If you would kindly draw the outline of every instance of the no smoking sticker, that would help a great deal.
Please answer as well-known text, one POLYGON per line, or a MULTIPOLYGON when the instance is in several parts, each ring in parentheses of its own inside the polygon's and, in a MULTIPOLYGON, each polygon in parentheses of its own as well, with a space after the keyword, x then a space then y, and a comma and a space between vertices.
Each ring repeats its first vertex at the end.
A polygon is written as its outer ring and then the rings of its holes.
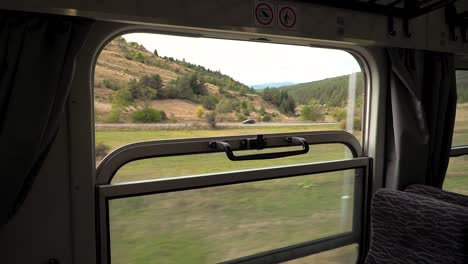
POLYGON ((297 10, 296 6, 279 4, 278 7, 278 28, 280 29, 297 31, 298 18, 297 14, 297 10))
POLYGON ((273 28, 276 26, 275 19, 275 5, 269 2, 261 1, 255 1, 254 4, 254 25, 256 26, 265 27, 269 27, 273 28))

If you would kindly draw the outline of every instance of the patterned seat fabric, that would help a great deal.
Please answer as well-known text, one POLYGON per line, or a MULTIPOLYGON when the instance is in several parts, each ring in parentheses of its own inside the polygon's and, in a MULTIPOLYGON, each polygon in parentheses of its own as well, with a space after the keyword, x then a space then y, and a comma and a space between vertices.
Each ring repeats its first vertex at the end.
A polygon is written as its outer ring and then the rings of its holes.
POLYGON ((405 192, 408 192, 434 198, 443 201, 450 203, 468 207, 468 196, 463 195, 455 193, 449 192, 434 187, 423 185, 416 184, 408 186, 405 190, 405 192))
POLYGON ((396 264, 407 263, 414 264, 418 263, 437 264, 447 263, 454 264, 468 263, 468 208, 417 194, 387 189, 381 189, 376 192, 372 200, 371 223, 371 239, 370 248, 365 261, 366 264, 383 264, 387 263, 396 264))

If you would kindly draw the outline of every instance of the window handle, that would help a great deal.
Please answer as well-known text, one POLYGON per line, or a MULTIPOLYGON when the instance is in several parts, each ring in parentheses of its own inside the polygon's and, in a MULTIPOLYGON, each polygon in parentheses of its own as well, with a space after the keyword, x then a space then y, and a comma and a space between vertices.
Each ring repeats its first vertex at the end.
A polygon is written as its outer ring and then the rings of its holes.
POLYGON ((290 151, 270 153, 256 154, 251 155, 235 156, 233 152, 232 147, 227 142, 217 141, 209 142, 209 148, 220 150, 225 152, 228 158, 232 161, 256 160, 271 159, 286 157, 304 154, 308 153, 309 149, 309 145, 305 139, 300 137, 285 137, 285 142, 291 145, 301 145, 303 150, 290 151))

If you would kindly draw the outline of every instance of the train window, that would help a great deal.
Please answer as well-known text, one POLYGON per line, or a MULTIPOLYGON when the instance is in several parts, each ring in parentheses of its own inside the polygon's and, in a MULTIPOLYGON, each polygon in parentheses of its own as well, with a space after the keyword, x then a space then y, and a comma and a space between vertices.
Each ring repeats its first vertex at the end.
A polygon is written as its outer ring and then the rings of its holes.
POLYGON ((290 45, 152 34, 129 34, 114 39, 105 46, 96 62, 94 84, 94 100, 98 206, 100 230, 101 263, 153 263, 157 258, 162 263, 209 263, 226 261, 236 263, 251 259, 263 263, 285 261, 296 263, 335 261, 330 263, 348 263, 358 258, 358 245, 361 241, 361 223, 370 161, 362 153, 365 82, 358 61, 347 51, 290 45))
MULTIPOLYGON (((344 171, 250 183, 225 186, 112 200, 109 205, 110 241, 111 257, 112 263, 150 263, 156 259, 165 259, 160 263, 217 263, 327 237, 352 231, 354 171, 344 171), (342 187, 351 189, 348 199, 342 195, 342 187), (348 182, 345 187, 342 182, 348 182)), ((350 251, 349 254, 356 256, 357 251, 350 251)))
POLYGON ((449 165, 444 183, 444 189, 450 191, 468 195, 468 168, 467 164, 468 156, 458 154, 468 149, 468 130, 468 71, 464 70, 457 70, 456 73, 457 97, 456 119, 455 121, 453 138, 452 149, 452 156, 450 159, 449 165))
POLYGON ((364 107, 363 103, 365 82, 358 61, 350 53, 338 50, 266 43, 134 33, 118 37, 106 45, 100 54, 96 63, 94 77, 94 97, 96 161, 100 161, 106 154, 123 145, 139 141, 220 136, 330 130, 345 130, 352 133, 360 140, 364 107))

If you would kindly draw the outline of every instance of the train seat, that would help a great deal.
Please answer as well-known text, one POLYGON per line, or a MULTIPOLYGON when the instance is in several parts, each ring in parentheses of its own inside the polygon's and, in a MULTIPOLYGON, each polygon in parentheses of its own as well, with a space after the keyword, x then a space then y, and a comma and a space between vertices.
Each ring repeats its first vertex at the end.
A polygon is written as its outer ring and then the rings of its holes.
POLYGON ((372 200, 371 217, 371 231, 370 248, 364 264, 407 263, 426 263, 431 264, 450 263, 454 264, 468 263, 468 208, 457 204, 448 202, 423 195, 412 193, 415 188, 409 188, 409 192, 386 189, 381 189, 376 192, 372 200))
POLYGON ((439 200, 454 204, 468 207, 468 196, 456 193, 445 191, 441 189, 429 186, 417 184, 408 186, 404 191, 407 192, 422 195, 428 197, 434 198, 439 200))

